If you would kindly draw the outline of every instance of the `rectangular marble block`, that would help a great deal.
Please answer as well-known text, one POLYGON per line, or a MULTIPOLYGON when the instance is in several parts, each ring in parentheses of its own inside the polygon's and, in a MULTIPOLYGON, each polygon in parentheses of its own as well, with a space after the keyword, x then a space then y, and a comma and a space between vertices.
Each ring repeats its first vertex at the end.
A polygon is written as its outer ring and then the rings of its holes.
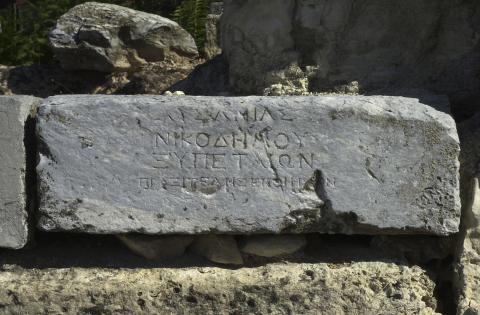
MULTIPOLYGON (((25 123, 29 117, 34 117, 37 106, 40 102, 40 99, 26 96, 0 96, 0 247, 17 249, 22 247, 26 244, 28 236, 26 190, 25 178, 26 170, 26 152, 24 144, 25 130, 25 123)), ((33 132, 30 136, 34 137, 33 132)))
MULTIPOLYGON (((78 231, 92 233, 113 233, 138 232, 151 234, 240 233, 324 232, 329 233, 419 233, 444 235, 458 231, 460 212, 458 181, 458 164, 459 145, 455 124, 450 116, 421 103, 418 99, 397 97, 237 97, 93 96, 58 96, 47 99, 39 109, 38 124, 40 155, 38 170, 40 182, 40 228, 49 231, 78 231)), ((437 106, 445 105, 445 98, 430 97, 428 103, 437 106)))

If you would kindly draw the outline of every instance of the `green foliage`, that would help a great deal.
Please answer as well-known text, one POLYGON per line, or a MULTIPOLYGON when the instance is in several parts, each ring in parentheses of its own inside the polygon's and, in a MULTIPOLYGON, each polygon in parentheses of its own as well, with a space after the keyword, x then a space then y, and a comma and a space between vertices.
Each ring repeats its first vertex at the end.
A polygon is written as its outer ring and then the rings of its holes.
POLYGON ((206 30, 205 32, 205 20, 208 15, 210 4, 215 1, 211 0, 185 0, 177 7, 173 14, 173 19, 188 31, 194 38, 200 51, 201 49, 202 51, 205 43, 206 30))
POLYGON ((0 20, 2 31, 0 34, 0 64, 14 65, 27 64, 43 61, 47 62, 53 59, 52 53, 48 44, 48 32, 55 24, 57 18, 64 13, 69 4, 70 0, 39 0, 27 2, 26 6, 19 12, 12 6, 0 11, 0 20))
MULTIPOLYGON (((9 65, 23 65, 41 62, 46 63, 54 62, 54 58, 48 42, 48 34, 55 25, 57 19, 71 8, 89 0, 30 0, 19 11, 12 5, 0 11, 0 64, 9 65)), ((183 27, 193 35, 199 48, 203 47, 205 39, 205 20, 211 0, 103 0, 99 2, 116 4, 174 19, 183 27)))

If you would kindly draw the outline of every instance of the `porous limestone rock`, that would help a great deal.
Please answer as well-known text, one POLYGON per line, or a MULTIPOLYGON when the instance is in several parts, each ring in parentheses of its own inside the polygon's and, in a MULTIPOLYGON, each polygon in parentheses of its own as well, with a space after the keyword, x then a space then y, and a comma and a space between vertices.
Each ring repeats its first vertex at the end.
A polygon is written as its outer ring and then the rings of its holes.
POLYGON ((151 260, 162 260, 176 258, 182 256, 185 252, 187 248, 194 240, 194 236, 184 235, 165 235, 157 236, 134 234, 123 234, 116 237, 121 241, 131 250, 135 253, 151 260))
POLYGON ((31 140, 25 140, 26 137, 34 137, 34 130, 29 130, 26 135, 26 123, 28 119, 35 116, 37 106, 40 102, 40 99, 26 96, 0 96, 0 247, 13 248, 17 249, 22 247, 26 244, 28 237, 28 214, 31 204, 27 203, 27 195, 26 171, 27 163, 25 143, 31 140))
POLYGON ((456 281, 458 313, 463 315, 480 314, 480 114, 458 125, 461 142, 461 166, 462 220, 458 246, 457 259, 456 281))
POLYGON ((243 259, 234 237, 227 235, 215 235, 211 234, 209 235, 201 235, 196 238, 191 247, 192 252, 204 257, 213 262, 222 264, 243 265, 243 259))
POLYGON ((235 270, 209 267, 194 268, 130 269, 71 268, 67 269, 16 269, 0 271, 0 304, 4 314, 288 314, 435 314, 434 282, 421 267, 411 267, 379 262, 363 262, 348 264, 300 264, 282 263, 250 268, 243 268, 235 270))
POLYGON ((261 235, 247 236, 243 238, 242 246, 240 248, 243 253, 264 257, 274 257, 292 254, 303 248, 306 244, 306 239, 304 235, 284 234, 286 235, 261 235))
POLYGON ((471 183, 471 186, 469 190, 470 198, 463 207, 461 236, 458 259, 458 266, 456 272, 456 286, 458 295, 457 300, 458 310, 457 314, 467 315, 474 314, 480 314, 480 186, 478 178, 474 178, 471 183))
POLYGON ((458 275, 460 276, 457 280, 457 288, 460 289, 460 293, 459 298, 457 302, 457 315, 476 315, 480 314, 480 263, 473 263, 463 262, 459 267, 458 271, 458 275))
POLYGON ((458 115, 467 115, 480 105, 480 62, 478 41, 480 37, 480 2, 459 0, 407 0, 401 1, 387 0, 340 0, 336 1, 322 0, 278 0, 264 1, 242 0, 225 0, 222 21, 222 49, 229 63, 230 83, 238 94, 261 94, 275 83, 287 87, 282 93, 299 93, 306 88, 310 92, 332 92, 357 80, 362 92, 382 90, 394 91, 401 87, 422 87, 439 94, 448 94, 458 115))
POLYGON ((444 235, 457 232, 459 223, 458 161, 459 147, 455 124, 451 117, 426 105, 445 105, 446 99, 434 97, 411 98, 372 96, 292 97, 245 97, 241 98, 173 96, 58 96, 47 99, 40 108, 37 125, 40 144, 40 161, 38 167, 40 192, 39 227, 47 231, 75 231, 91 233, 202 234, 298 233, 307 232, 393 234, 423 233, 444 235))
POLYGON ((134 70, 149 62, 154 62, 186 58, 190 59, 198 56, 197 48, 192 36, 175 22, 160 16, 146 13, 111 4, 89 2, 76 6, 58 19, 56 27, 49 35, 50 41, 56 56, 66 70, 93 70, 103 72, 134 70))

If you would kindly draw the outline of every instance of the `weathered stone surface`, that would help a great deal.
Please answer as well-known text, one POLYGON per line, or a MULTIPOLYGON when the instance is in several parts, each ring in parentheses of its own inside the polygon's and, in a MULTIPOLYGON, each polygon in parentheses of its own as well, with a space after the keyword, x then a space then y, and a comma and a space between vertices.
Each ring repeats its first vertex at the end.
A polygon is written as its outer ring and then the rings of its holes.
POLYGON ((480 314, 480 186, 478 177, 471 180, 471 185, 468 190, 468 194, 471 198, 465 199, 462 216, 462 225, 458 259, 458 266, 456 272, 456 283, 458 304, 458 314, 480 314))
MULTIPOLYGON (((41 144, 38 170, 40 181, 40 214, 39 227, 44 230, 69 230, 96 233, 140 232, 145 233, 231 233, 302 232, 313 231, 347 233, 417 233, 448 234, 458 231, 459 219, 458 174, 458 139, 452 117, 423 104, 418 99, 395 97, 300 97, 282 98, 252 97, 238 98, 122 96, 59 96, 47 99, 39 110, 38 129, 41 144)), ((422 98, 433 105, 442 105, 444 98, 422 98)))
POLYGON ((457 286, 460 290, 457 313, 459 315, 476 315, 480 314, 480 264, 468 263, 463 263, 459 268, 458 272, 460 276, 457 280, 457 286))
POLYGON ((50 33, 50 42, 57 57, 66 70, 91 70, 106 72, 133 70, 149 62, 198 57, 197 47, 192 36, 175 22, 157 15, 142 12, 111 4, 89 2, 74 7, 60 18, 57 22, 56 28, 50 33))
POLYGON ((306 244, 306 239, 304 235, 295 235, 291 234, 289 235, 257 235, 244 237, 241 248, 241 252, 248 254, 264 257, 271 257, 282 256, 292 254, 303 248, 306 244))
POLYGON ((222 264, 243 265, 243 259, 241 253, 233 236, 225 235, 212 235, 204 235, 198 236, 192 245, 191 250, 198 255, 202 256, 213 262, 222 264))
POLYGON ((230 67, 230 82, 235 91, 242 94, 261 94, 272 85, 282 84, 285 93, 301 94, 305 91, 314 92, 336 91, 340 87, 357 80, 361 91, 370 93, 382 89, 395 90, 401 87, 422 87, 438 94, 448 94, 458 115, 468 115, 479 108, 480 100, 480 49, 478 45, 480 30, 480 2, 459 0, 406 0, 402 1, 386 0, 367 0, 363 1, 347 0, 332 1, 324 0, 277 0, 265 1, 225 0, 222 21, 222 49, 227 57, 230 67))
POLYGON ((33 97, 21 96, 10 97, 8 96, 0 96, 0 247, 15 248, 21 248, 26 244, 28 236, 26 189, 25 175, 26 171, 26 152, 24 144, 25 132, 25 124, 28 118, 35 115, 36 107, 41 101, 33 97))
POLYGON ((458 314, 480 314, 480 183, 480 114, 462 123, 458 126, 461 142, 461 178, 462 216, 457 255, 456 284, 458 305, 458 314))
POLYGON ((72 268, 68 269, 12 270, 0 272, 0 302, 3 314, 197 314, 425 314, 435 314, 436 302, 433 293, 435 285, 422 268, 401 266, 387 263, 322 264, 299 264, 281 263, 252 268, 243 268, 236 270, 206 267, 201 268, 127 269, 72 268))
POLYGON ((161 260, 170 259, 182 256, 187 248, 194 240, 194 236, 184 235, 163 235, 159 236, 145 235, 136 235, 125 234, 123 235, 117 235, 117 238, 123 242, 131 251, 148 259, 155 260, 161 260))
POLYGON ((204 51, 206 59, 211 59, 217 55, 221 54, 220 41, 220 19, 223 12, 223 2, 213 2, 210 6, 210 12, 207 16, 205 22, 205 38, 204 51))

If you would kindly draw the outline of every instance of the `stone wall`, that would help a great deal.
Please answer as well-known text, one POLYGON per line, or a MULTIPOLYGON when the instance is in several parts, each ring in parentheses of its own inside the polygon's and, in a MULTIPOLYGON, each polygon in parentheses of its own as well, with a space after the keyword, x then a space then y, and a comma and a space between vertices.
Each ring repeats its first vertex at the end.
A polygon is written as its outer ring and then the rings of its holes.
MULTIPOLYGON (((444 97, 425 96, 414 98, 377 96, 246 97, 131 96, 78 96, 52 97, 44 100, 15 96, 0 98, 2 111, 8 114, 2 124, 6 132, 17 132, 16 141, 3 137, 11 149, 4 155, 6 159, 0 212, 5 219, 2 230, 3 247, 18 248, 25 244, 27 232, 26 205, 39 205, 31 210, 30 220, 41 234, 61 231, 115 235, 133 252, 154 262, 177 261, 193 256, 218 264, 254 266, 254 272, 245 274, 241 268, 219 281, 212 277, 225 271, 213 270, 209 278, 219 284, 211 289, 198 274, 188 280, 196 291, 176 297, 181 309, 201 311, 205 306, 204 296, 208 294, 215 308, 224 309, 242 295, 230 282, 253 281, 269 287, 269 278, 258 279, 257 273, 267 272, 272 279, 283 273, 304 273, 308 283, 267 291, 258 289, 244 297, 247 305, 233 307, 244 313, 248 307, 262 311, 271 307, 270 295, 281 297, 293 290, 300 292, 290 304, 277 307, 298 311, 326 309, 323 291, 331 300, 331 306, 345 311, 359 310, 366 313, 377 310, 433 313, 451 308, 451 298, 443 298, 453 277, 445 277, 442 266, 455 251, 452 238, 460 226, 459 143, 455 123, 444 111, 448 104, 444 97), (334 245, 336 241, 311 232, 356 235, 349 241, 371 235, 363 246, 334 245), (38 177, 38 189, 29 194, 10 183, 13 177, 25 186, 25 171, 28 178, 38 177), (332 252, 321 257, 316 253, 333 247, 354 252, 349 260, 332 252), (331 258, 335 268, 353 276, 320 276, 332 273, 323 264, 331 258), (23 125, 29 115, 35 119, 37 134, 27 132, 23 125), (376 270, 386 269, 396 284, 390 288, 376 270), (367 289, 360 275, 376 274, 367 289), (279 265, 270 265, 279 261, 293 261, 287 272, 279 265), (312 260, 317 271, 302 271, 305 263, 312 260), (22 152, 37 156, 37 172, 26 162, 36 160, 22 152), (362 291, 334 291, 357 284, 362 291), (348 265, 346 261, 362 261, 366 258, 372 263, 348 265), (332 281, 321 290, 314 281, 332 281), (10 232, 13 226, 22 226, 21 235, 10 232), (414 265, 433 263, 438 266, 422 268, 414 265), (16 108, 26 108, 19 117, 15 116, 16 108), (19 206, 12 207, 12 190, 19 206), (379 261, 393 262, 379 267, 379 261)), ((71 310, 84 312, 91 307, 113 308, 112 300, 125 300, 123 307, 135 312, 157 307, 166 311, 172 304, 147 296, 132 300, 132 294, 151 286, 148 281, 136 282, 143 272, 141 268, 131 273, 110 269, 99 279, 93 275, 99 271, 74 269, 66 274, 80 289, 84 278, 98 283, 96 291, 86 287, 82 294, 98 296, 96 304, 78 299, 71 310), (120 279, 134 288, 111 291, 107 288, 120 279)), ((61 306, 68 293, 59 294, 56 279, 65 271, 53 270, 41 275, 18 271, 15 266, 34 254, 27 248, 7 256, 14 261, 12 271, 0 272, 7 279, 18 278, 4 296, 9 312, 32 311, 44 307, 53 310, 61 306), (42 301, 35 298, 27 303, 24 296, 35 295, 38 289, 49 296, 42 301), (8 291, 16 296, 10 305, 8 291)), ((460 259, 462 280, 456 282, 463 295, 469 293, 472 276, 466 272, 472 266, 460 259)), ((170 283, 180 281, 174 271, 160 269, 157 276, 170 283)), ((160 286, 158 293, 171 288, 160 286)), ((4 269, 12 269, 4 260, 4 269)))
POLYGON ((223 53, 192 70, 200 62, 190 35, 170 20, 111 5, 90 3, 77 7, 62 17, 49 37, 63 66, 0 67, 0 94, 34 94, 47 99, 19 96, 0 96, 0 314, 64 313, 69 314, 248 314, 252 313, 351 314, 476 314, 480 312, 479 178, 480 170, 480 117, 478 113, 480 7, 476 1, 392 1, 226 0, 219 29, 219 10, 207 17, 207 58, 221 52, 214 39, 221 33, 223 53), (52 95, 77 93, 169 94, 165 96, 52 95), (225 97, 232 94, 264 94, 268 96, 225 97))
POLYGON ((230 82, 238 94, 269 94, 271 86, 280 84, 288 94, 304 94, 312 92, 342 92, 353 82, 358 82, 361 93, 405 95, 409 89, 421 89, 449 96, 456 114, 468 117, 478 105, 478 75, 480 68, 478 43, 480 28, 480 5, 478 1, 448 0, 435 1, 425 0, 411 0, 398 2, 394 0, 369 0, 360 2, 352 0, 331 1, 325 0, 277 0, 267 1, 241 0, 225 0, 222 27, 222 48, 229 62, 230 82))

